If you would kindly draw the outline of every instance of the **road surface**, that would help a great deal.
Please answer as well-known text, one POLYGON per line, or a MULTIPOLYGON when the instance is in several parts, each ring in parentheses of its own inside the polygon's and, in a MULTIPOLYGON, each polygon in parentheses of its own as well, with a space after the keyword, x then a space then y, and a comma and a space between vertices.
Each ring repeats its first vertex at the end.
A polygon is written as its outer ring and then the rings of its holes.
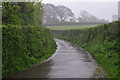
POLYGON ((52 57, 45 61, 41 63, 37 64, 30 68, 16 73, 14 75, 8 76, 11 78, 92 78, 94 76, 96 69, 95 63, 87 52, 81 48, 73 44, 72 44, 69 42, 63 40, 57 39, 55 39, 56 42, 58 47, 55 53, 52 57))

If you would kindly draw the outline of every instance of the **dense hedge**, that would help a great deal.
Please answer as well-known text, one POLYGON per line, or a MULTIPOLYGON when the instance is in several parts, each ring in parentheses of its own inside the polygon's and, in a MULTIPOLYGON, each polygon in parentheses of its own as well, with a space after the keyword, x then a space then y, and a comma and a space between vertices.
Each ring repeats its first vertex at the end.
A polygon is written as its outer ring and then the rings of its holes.
POLYGON ((91 28, 86 28, 78 30, 69 30, 53 31, 53 33, 55 37, 64 39, 72 42, 81 46, 85 49, 89 51, 94 58, 96 59, 99 64, 103 66, 104 70, 109 74, 105 75, 108 77, 112 77, 113 78, 118 77, 118 69, 119 71, 118 65, 119 67, 118 62, 118 53, 120 53, 120 46, 119 48, 120 42, 119 44, 118 39, 120 39, 120 36, 118 35, 119 31, 118 32, 119 28, 120 22, 113 22, 111 23, 102 25, 93 27, 91 28))
POLYGON ((51 31, 45 28, 32 26, 18 26, 10 25, 4 26, 3 24, 2 29, 2 42, 3 50, 2 48, 3 52, 2 54, 3 62, 2 60, 3 64, 2 67, 3 68, 2 72, 3 76, 4 77, 18 71, 22 70, 31 66, 33 65, 31 64, 35 64, 45 59, 46 59, 51 56, 54 52, 56 48, 56 45, 51 34, 50 35, 51 31))

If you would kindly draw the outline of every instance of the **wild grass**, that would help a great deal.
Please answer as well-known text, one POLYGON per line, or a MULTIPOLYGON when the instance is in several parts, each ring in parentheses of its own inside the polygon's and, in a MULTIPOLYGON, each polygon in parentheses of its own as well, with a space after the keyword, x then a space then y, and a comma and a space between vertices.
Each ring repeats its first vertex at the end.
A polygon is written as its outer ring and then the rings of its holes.
POLYGON ((120 36, 118 35, 119 31, 119 26, 117 25, 120 25, 120 24, 119 20, 118 22, 114 22, 107 24, 97 26, 83 29, 79 29, 65 30, 53 30, 53 33, 56 38, 59 38, 64 39, 79 45, 80 46, 87 50, 93 57, 98 63, 99 64, 103 67, 105 72, 107 72, 107 75, 105 75, 109 78, 117 78, 120 76, 118 75, 119 69, 119 63, 118 65, 119 59, 118 61, 119 57, 118 54, 120 53, 119 48, 120 50, 120 44, 118 40, 119 38, 120 40, 120 36))
POLYGON ((96 26, 97 25, 67 25, 65 26, 49 26, 45 27, 53 30, 66 30, 75 29, 79 29, 88 28, 96 26))

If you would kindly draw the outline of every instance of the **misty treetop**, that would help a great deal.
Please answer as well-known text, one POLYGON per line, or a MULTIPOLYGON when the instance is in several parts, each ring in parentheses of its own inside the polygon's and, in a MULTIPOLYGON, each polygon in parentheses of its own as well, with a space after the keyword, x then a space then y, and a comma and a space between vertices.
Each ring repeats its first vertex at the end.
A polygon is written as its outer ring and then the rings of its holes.
POLYGON ((3 2, 2 5, 2 15, 3 13, 2 17, 2 21, 4 25, 8 24, 21 25, 41 25, 41 20, 43 11, 42 10, 43 3, 42 5, 41 2, 37 3, 33 2, 3 2))
POLYGON ((57 5, 57 10, 60 21, 71 21, 71 20, 75 18, 73 17, 75 17, 73 12, 71 11, 72 10, 64 6, 59 5, 58 7, 57 5))
POLYGON ((80 12, 80 16, 77 18, 78 22, 107 22, 103 19, 104 20, 101 20, 87 12, 88 11, 83 10, 80 12))
POLYGON ((43 22, 43 23, 52 24, 57 22, 61 22, 70 21, 73 19, 75 18, 73 17, 75 17, 73 12, 71 11, 72 10, 66 7, 61 5, 57 6, 56 6, 52 4, 47 4, 42 8, 44 9, 43 22))
POLYGON ((107 21, 99 19, 96 17, 92 15, 86 11, 84 11, 84 10, 80 12, 80 16, 77 18, 70 8, 66 7, 62 5, 54 6, 56 5, 50 4, 46 4, 43 6, 44 12, 43 19, 42 20, 43 24, 53 25, 56 24, 68 24, 73 23, 71 24, 84 23, 92 23, 90 22, 95 23, 106 23, 107 21))

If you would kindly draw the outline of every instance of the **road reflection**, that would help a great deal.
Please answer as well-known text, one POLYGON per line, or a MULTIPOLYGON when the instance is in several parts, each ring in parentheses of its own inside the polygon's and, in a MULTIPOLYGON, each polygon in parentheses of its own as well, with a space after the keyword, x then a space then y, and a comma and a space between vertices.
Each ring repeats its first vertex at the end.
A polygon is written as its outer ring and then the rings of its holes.
POLYGON ((38 64, 30 68, 23 71, 18 72, 13 75, 9 76, 11 78, 92 78, 95 72, 96 68, 95 64, 92 60, 92 59, 88 53, 86 51, 79 47, 75 45, 70 43, 63 40, 57 39, 54 40, 57 42, 58 48, 55 53, 55 54, 50 60, 43 63, 38 64))

